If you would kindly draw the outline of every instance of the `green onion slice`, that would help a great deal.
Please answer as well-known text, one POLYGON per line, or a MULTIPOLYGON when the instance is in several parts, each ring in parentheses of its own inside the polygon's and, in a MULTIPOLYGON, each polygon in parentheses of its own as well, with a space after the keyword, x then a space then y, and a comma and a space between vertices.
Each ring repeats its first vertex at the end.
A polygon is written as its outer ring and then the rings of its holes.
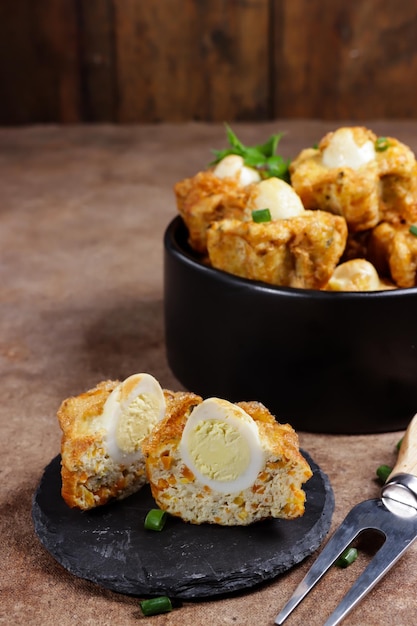
POLYGON ((349 547, 344 551, 336 561, 335 565, 342 568, 346 568, 350 565, 357 559, 358 553, 357 548, 349 547))
POLYGON ((382 465, 377 468, 376 473, 379 479, 382 483, 385 483, 388 477, 392 471, 391 467, 387 465, 382 465))
POLYGON ((396 447, 397 453, 400 449, 403 441, 403 437, 397 442, 396 447))
POLYGON ((417 225, 414 225, 414 224, 410 226, 409 231, 412 235, 417 236, 417 225))
POLYGON ((142 611, 145 616, 155 615, 172 611, 172 604, 170 598, 166 596, 161 596, 159 597, 153 598, 141 601, 140 606, 142 611))
POLYGON ((386 150, 390 147, 390 143, 386 137, 378 137, 375 142, 375 147, 376 151, 381 152, 382 152, 386 150))
POLYGON ((164 526, 166 521, 167 515, 166 511, 163 511, 159 509, 152 509, 147 513, 144 524, 145 529, 149 530, 160 531, 162 530, 164 526))
POLYGON ((270 211, 269 207, 264 209, 260 209, 254 210, 252 212, 252 218, 254 222, 259 223, 269 222, 272 220, 270 211))

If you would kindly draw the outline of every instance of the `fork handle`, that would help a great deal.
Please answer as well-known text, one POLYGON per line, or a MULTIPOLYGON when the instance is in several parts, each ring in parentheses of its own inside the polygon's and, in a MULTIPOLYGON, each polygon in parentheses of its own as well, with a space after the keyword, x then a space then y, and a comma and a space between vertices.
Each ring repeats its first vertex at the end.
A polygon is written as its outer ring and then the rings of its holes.
POLYGON ((387 482, 395 475, 403 473, 404 474, 410 474, 417 477, 417 413, 411 421, 407 429, 401 444, 396 464, 393 469, 387 480, 387 482))

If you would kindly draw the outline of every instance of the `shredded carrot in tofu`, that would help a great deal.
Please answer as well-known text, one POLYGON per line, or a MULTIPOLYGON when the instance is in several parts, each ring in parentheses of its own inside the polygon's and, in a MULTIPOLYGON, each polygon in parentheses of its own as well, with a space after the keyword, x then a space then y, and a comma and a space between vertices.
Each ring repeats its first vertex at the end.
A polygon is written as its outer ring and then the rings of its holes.
POLYGON ((165 470, 169 470, 171 468, 173 460, 171 455, 167 454, 161 456, 161 461, 163 466, 165 470))
POLYGON ((191 471, 186 465, 184 465, 181 471, 182 476, 187 479, 188 479, 189 482, 191 482, 195 480, 194 474, 191 471))
POLYGON ((158 480, 157 485, 158 490, 163 491, 161 490, 165 490, 169 485, 168 482, 164 479, 162 479, 162 478, 158 480))

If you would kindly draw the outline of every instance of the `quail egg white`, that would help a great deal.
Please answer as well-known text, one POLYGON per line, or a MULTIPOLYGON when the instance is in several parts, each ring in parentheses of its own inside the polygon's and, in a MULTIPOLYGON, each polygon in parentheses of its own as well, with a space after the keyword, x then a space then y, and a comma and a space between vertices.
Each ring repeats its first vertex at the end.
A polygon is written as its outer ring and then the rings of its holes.
POLYGON ((382 288, 378 274, 374 266, 367 260, 358 258, 347 261, 336 267, 326 287, 326 290, 333 291, 374 291, 382 288))
POLYGON ((245 212, 247 218, 251 218, 251 211, 266 208, 270 209, 271 219, 274 220, 285 219, 295 217, 303 213, 305 209, 300 198, 291 186, 283 180, 275 177, 271 177, 260 182, 252 189, 248 199, 247 208, 245 212))
POLYGON ((238 155, 228 155, 221 160, 216 166, 213 171, 214 175, 219 178, 238 177, 239 183, 243 186, 262 180, 258 171, 251 167, 244 165, 244 158, 238 155))
POLYGON ((328 145, 324 150, 322 156, 322 161, 324 166, 329 168, 348 167, 356 170, 367 163, 375 159, 375 152, 374 143, 370 140, 366 141, 363 145, 359 145, 355 140, 354 134, 350 128, 340 128, 333 133, 328 145))
POLYGON ((164 417, 166 406, 164 394, 159 382, 152 376, 146 373, 141 373, 130 376, 115 388, 106 400, 102 414, 99 418, 99 426, 106 432, 103 443, 110 457, 117 463, 131 464, 142 456, 141 444, 143 440, 151 431, 156 424, 164 417))
POLYGON ((251 486, 255 481, 265 462, 265 453, 261 445, 257 426, 253 418, 241 408, 225 400, 214 398, 208 398, 196 407, 190 415, 183 431, 180 443, 180 450, 183 461, 201 483, 221 493, 232 493, 239 492, 251 486))

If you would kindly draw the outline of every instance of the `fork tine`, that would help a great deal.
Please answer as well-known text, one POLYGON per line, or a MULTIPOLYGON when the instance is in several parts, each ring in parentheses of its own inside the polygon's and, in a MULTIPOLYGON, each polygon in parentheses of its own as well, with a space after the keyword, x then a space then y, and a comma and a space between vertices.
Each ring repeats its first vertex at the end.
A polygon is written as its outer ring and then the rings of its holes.
POLYGON ((358 522, 356 510, 359 505, 357 505, 348 514, 342 523, 334 533, 305 576, 299 584, 292 596, 277 616, 274 624, 281 625, 298 605, 317 583, 341 554, 358 535, 362 529, 358 522))
POLYGON ((343 598, 335 610, 324 624, 324 626, 336 626, 364 597, 384 576, 399 559, 403 553, 409 546, 411 542, 399 542, 395 536, 391 536, 386 538, 385 542, 374 556, 369 564, 352 586, 343 598))

